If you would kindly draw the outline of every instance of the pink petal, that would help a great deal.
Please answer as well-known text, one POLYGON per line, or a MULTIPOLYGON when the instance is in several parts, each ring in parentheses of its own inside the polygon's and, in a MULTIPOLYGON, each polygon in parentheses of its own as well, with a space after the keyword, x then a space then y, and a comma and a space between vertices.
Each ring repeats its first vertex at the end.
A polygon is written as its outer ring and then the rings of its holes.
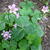
POLYGON ((43 8, 46 8, 44 5, 43 8))
POLYGON ((12 6, 14 9, 16 5, 14 4, 12 4, 12 6))
POLYGON ((10 9, 12 9, 12 6, 10 5, 7 7, 10 9))
POLYGON ((46 9, 48 9, 48 6, 46 6, 46 9))
POLYGON ((9 39, 7 38, 9 37, 5 38, 3 39, 5 40, 9 39))
POLYGON ((15 11, 18 11, 19 9, 20 8, 15 8, 15 11))

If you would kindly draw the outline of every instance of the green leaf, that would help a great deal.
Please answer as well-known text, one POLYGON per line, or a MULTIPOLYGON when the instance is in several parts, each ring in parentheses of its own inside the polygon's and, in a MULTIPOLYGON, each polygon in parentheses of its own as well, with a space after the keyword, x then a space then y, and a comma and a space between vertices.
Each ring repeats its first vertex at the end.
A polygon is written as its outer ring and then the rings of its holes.
POLYGON ((28 8, 32 8, 34 5, 35 4, 31 1, 28 1, 27 4, 28 8))
POLYGON ((25 27, 24 28, 25 32, 28 34, 34 34, 34 26, 31 22, 25 27))
POLYGON ((5 23, 0 21, 0 30, 6 29, 5 28, 5 23))
POLYGON ((5 13, 0 13, 0 21, 3 21, 4 19, 4 15, 3 14, 5 13))
POLYGON ((34 39, 35 39, 36 35, 34 34, 28 34, 26 38, 27 39, 29 44, 32 44, 34 39))
POLYGON ((23 50, 27 50, 27 49, 29 46, 27 40, 23 39, 19 42, 19 48, 23 50))
POLYGON ((35 33, 33 34, 28 34, 26 38, 27 39, 29 44, 33 44, 34 46, 38 46, 41 42, 41 38, 35 33))
POLYGON ((28 8, 29 9, 24 8, 22 9, 20 9, 20 14, 23 16, 27 16, 33 14, 33 13, 32 9, 28 8), (22 13, 21 14, 21 12, 22 12, 22 13))
POLYGON ((44 34, 44 33, 42 29, 38 23, 35 25, 35 33, 37 33, 41 38, 44 34))
POLYGON ((36 48, 33 44, 31 47, 31 50, 42 50, 42 48, 41 44, 37 47, 36 48))
POLYGON ((9 43, 9 47, 6 48, 6 50, 16 50, 17 46, 17 42, 16 42, 13 40, 12 39, 9 43))
POLYGON ((17 49, 20 50, 28 50, 25 48, 19 48, 21 49, 17 49))
POLYGON ((23 8, 32 8, 34 4, 33 3, 32 1, 28 1, 26 2, 20 2, 20 4, 19 5, 23 8))
POLYGON ((2 45, 0 42, 0 50, 3 50, 2 45))
POLYGON ((29 14, 27 13, 26 12, 26 8, 22 8, 24 9, 20 9, 20 14, 24 16, 27 16, 29 14), (21 14, 21 12, 22 12, 22 13, 21 14))
POLYGON ((10 43, 10 47, 13 47, 11 46, 16 47, 17 47, 17 42, 16 42, 13 40, 11 40, 10 43))
POLYGON ((7 41, 2 41, 2 47, 4 48, 8 48, 9 46, 9 42, 7 41))
POLYGON ((1 19, 0 20, 9 25, 10 26, 12 26, 15 21, 16 21, 16 17, 15 14, 11 13, 3 13, 1 17, 0 15, 1 19))
POLYGON ((44 34, 43 30, 39 24, 38 23, 35 17, 33 17, 32 20, 33 23, 32 23, 34 27, 34 33, 37 33, 38 35, 38 36, 42 37, 44 34))
POLYGON ((33 41, 33 45, 37 47, 37 45, 38 47, 40 43, 41 45, 41 41, 42 41, 40 37, 36 36, 33 41))
POLYGON ((16 50, 16 47, 12 46, 11 48, 11 45, 8 49, 7 47, 6 50, 16 50))
POLYGON ((13 14, 9 14, 9 25, 13 25, 14 24, 12 23, 16 21, 16 16, 13 14))
POLYGON ((26 3, 24 2, 20 2, 20 4, 19 4, 21 7, 25 7, 26 5, 26 3))
POLYGON ((19 40, 23 39, 23 38, 25 35, 25 31, 19 27, 16 28, 18 29, 13 29, 12 32, 12 38, 10 38, 16 41, 20 41, 19 40))
POLYGON ((8 25, 9 23, 9 26, 12 26, 14 24, 12 23, 16 21, 16 16, 14 14, 8 13, 6 14, 5 15, 5 21, 8 25))
POLYGON ((36 9, 35 11, 34 9, 33 18, 36 18, 34 19, 38 20, 42 18, 42 15, 40 11, 36 9))
POLYGON ((18 18, 17 20, 18 21, 16 21, 19 26, 23 27, 29 25, 29 17, 27 16, 20 16, 19 20, 18 18))

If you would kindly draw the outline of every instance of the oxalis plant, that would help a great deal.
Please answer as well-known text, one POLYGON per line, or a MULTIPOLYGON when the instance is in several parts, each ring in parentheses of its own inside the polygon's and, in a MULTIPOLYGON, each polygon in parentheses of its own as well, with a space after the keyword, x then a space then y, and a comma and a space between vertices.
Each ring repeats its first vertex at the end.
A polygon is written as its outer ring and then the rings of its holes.
MULTIPOLYGON (((42 19, 44 15, 47 16, 45 15, 47 11, 48 13, 48 6, 43 6, 42 10, 39 10, 35 7, 37 7, 36 4, 31 1, 27 0, 22 1, 24 2, 20 2, 18 8, 15 4, 9 5, 8 6, 8 12, 0 13, 0 50, 42 50, 41 43, 42 39, 41 38, 44 34, 44 32, 40 25, 39 26, 38 20, 41 20, 42 19)), ((45 17, 45 19, 46 19, 46 18, 45 17)))

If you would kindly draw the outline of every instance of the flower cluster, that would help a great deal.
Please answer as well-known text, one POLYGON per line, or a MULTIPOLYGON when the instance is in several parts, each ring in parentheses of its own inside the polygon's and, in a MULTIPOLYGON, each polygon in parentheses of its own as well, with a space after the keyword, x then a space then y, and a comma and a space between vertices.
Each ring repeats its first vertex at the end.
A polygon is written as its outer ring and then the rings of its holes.
POLYGON ((43 6, 42 10, 43 12, 44 13, 45 13, 49 11, 48 6, 43 6))
POLYGON ((19 18, 19 13, 16 12, 20 9, 15 7, 17 6, 14 4, 10 5, 7 7, 11 10, 8 12, 13 13, 16 15, 17 19, 19 18))
POLYGON ((8 34, 12 31, 3 31, 3 33, 1 34, 6 41, 8 39, 11 38, 11 34, 8 34))

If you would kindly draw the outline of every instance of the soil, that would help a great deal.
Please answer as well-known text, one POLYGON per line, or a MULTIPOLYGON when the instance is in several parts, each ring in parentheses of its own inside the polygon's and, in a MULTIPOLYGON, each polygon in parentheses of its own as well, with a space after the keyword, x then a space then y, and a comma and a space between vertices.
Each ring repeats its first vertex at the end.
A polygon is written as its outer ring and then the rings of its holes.
MULTIPOLYGON (((48 21, 49 22, 45 23, 46 27, 45 30, 46 28, 45 32, 46 30, 44 37, 42 39, 44 40, 42 42, 43 50, 50 50, 50 17, 48 17, 48 21)), ((4 12, 5 9, 6 11, 6 9, 9 4, 16 3, 16 4, 20 2, 21 1, 23 0, 0 0, 0 12, 4 12)), ((42 3, 37 0, 33 0, 31 1, 36 2, 39 7, 40 10, 43 5, 42 3)))
POLYGON ((46 29, 46 33, 43 38, 43 44, 42 42, 43 48, 43 50, 50 50, 50 17, 48 17, 48 21, 46 27, 47 25, 46 29))

